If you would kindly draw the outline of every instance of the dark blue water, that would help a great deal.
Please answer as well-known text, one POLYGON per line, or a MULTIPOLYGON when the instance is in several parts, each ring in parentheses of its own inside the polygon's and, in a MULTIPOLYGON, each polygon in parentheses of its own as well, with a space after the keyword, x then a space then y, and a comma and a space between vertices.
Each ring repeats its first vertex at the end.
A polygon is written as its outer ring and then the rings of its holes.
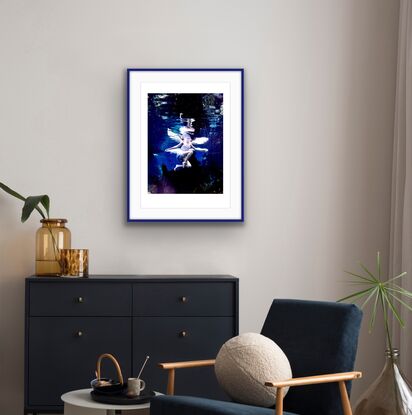
POLYGON ((149 193, 223 193, 223 94, 148 94, 148 174, 149 179, 148 188, 149 193), (198 137, 207 137, 208 141, 203 144, 193 143, 195 147, 206 148, 208 152, 195 151, 189 160, 192 168, 175 168, 182 163, 182 158, 172 153, 165 152, 166 149, 178 144, 168 136, 167 131, 169 128, 178 135, 180 127, 188 125, 185 118, 191 118, 195 119, 192 125, 195 131, 192 135, 193 141, 198 137))

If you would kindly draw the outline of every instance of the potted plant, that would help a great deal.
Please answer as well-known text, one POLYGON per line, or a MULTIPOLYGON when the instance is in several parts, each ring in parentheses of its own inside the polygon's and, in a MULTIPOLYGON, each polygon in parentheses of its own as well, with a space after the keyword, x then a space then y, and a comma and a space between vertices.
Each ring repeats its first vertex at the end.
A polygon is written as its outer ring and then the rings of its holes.
POLYGON ((400 310, 412 311, 412 306, 408 303, 412 298, 412 293, 399 285, 399 281, 408 274, 404 272, 389 279, 382 279, 380 255, 377 251, 376 264, 377 268, 375 274, 360 262, 361 273, 345 272, 356 279, 350 283, 361 286, 361 289, 339 300, 344 301, 348 300, 361 302, 360 307, 364 308, 369 304, 371 310, 369 322, 369 333, 374 329, 378 313, 382 314, 383 322, 385 329, 387 349, 385 354, 387 359, 384 368, 378 377, 360 398, 355 408, 354 415, 406 415, 412 413, 412 388, 401 371, 398 364, 399 350, 394 348, 390 326, 391 321, 400 325, 402 329, 405 325, 400 310))
POLYGON ((45 194, 36 196, 31 196, 25 197, 20 194, 3 183, 0 182, 0 189, 12 196, 24 202, 21 215, 21 222, 25 223, 34 211, 40 213, 42 226, 36 231, 36 275, 47 276, 56 276, 60 275, 60 270, 59 255, 60 249, 69 249, 71 246, 71 234, 69 229, 65 226, 67 219, 60 219, 50 218, 49 214, 50 204, 50 200, 49 196, 45 194))

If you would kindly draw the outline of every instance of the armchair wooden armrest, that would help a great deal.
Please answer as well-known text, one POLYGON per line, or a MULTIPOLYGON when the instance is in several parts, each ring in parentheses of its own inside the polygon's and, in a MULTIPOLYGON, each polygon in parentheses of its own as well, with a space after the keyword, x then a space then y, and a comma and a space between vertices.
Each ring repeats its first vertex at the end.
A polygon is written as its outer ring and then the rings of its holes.
POLYGON ((352 412, 345 382, 351 380, 362 378, 362 372, 346 372, 313 376, 294 378, 284 381, 277 381, 273 382, 269 381, 265 382, 265 386, 273 387, 277 388, 276 395, 276 415, 283 415, 283 399, 284 395, 283 391, 285 387, 299 386, 326 383, 337 382, 339 386, 343 411, 344 415, 352 415, 352 412))
POLYGON ((209 366, 213 366, 216 360, 212 359, 210 360, 205 360, 187 361, 177 362, 159 363, 158 366, 164 370, 168 370, 168 374, 167 393, 169 395, 174 395, 175 373, 175 369, 192 368, 209 366))

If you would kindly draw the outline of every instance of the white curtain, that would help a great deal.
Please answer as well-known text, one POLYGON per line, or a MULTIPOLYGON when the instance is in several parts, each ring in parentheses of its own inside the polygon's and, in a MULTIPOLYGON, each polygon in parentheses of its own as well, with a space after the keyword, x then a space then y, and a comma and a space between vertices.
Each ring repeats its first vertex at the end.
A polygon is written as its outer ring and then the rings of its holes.
MULTIPOLYGON (((408 275, 402 282, 403 287, 412 291, 412 0, 400 0, 398 56, 395 118, 393 167, 391 223, 390 256, 390 268, 391 276, 398 274, 403 271, 407 271, 408 275)), ((395 323, 393 327, 394 345, 400 348, 401 358, 401 366, 407 378, 412 379, 412 313, 404 310, 403 317, 406 323, 406 328, 400 331, 395 323)))

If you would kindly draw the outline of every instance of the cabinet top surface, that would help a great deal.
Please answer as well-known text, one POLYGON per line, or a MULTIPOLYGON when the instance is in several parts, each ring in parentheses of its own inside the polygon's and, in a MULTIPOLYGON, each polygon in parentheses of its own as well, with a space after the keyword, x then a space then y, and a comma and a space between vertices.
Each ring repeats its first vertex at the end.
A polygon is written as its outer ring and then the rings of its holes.
POLYGON ((152 282, 156 281, 163 282, 177 282, 175 281, 183 282, 187 281, 188 282, 198 281, 203 282, 232 281, 236 281, 239 279, 230 275, 151 275, 126 275, 104 274, 97 274, 95 275, 90 275, 86 278, 60 277, 46 277, 33 275, 26 278, 26 282, 54 282, 58 283, 65 282, 122 282, 152 282))

